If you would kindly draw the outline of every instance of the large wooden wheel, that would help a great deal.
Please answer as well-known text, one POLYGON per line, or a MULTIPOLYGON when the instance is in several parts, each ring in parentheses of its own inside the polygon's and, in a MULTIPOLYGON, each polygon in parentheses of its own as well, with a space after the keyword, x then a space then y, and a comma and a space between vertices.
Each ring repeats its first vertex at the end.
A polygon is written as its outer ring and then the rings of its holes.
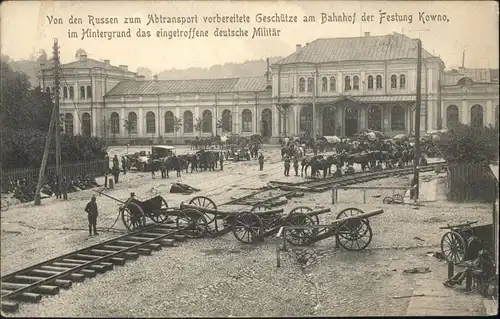
POLYGON ((445 260, 456 265, 461 263, 464 261, 467 251, 467 247, 465 239, 458 233, 454 231, 449 231, 442 236, 441 243, 441 250, 445 260))
MULTIPOLYGON (((313 211, 313 209, 309 207, 305 206, 298 206, 300 207, 296 207, 291 210, 288 215, 289 216, 295 213, 302 213, 306 214, 313 211)), ((314 223, 318 225, 320 224, 319 217, 318 215, 312 215, 314 216, 308 215, 316 222, 314 223)))
POLYGON ((187 208, 180 211, 177 217, 176 222, 177 229, 181 230, 187 237, 192 238, 199 238, 203 237, 205 233, 209 232, 208 223, 203 213, 196 209, 187 208))
POLYGON ((118 210, 122 213, 121 214, 122 221, 128 231, 135 231, 141 228, 145 227, 146 221, 146 217, 142 207, 137 204, 133 202, 128 202, 118 210))
POLYGON ((217 210, 217 206, 214 201, 213 201, 209 198, 205 196, 196 196, 191 199, 188 203, 188 204, 200 207, 201 209, 202 207, 201 211, 204 214, 208 224, 212 223, 215 218, 215 215, 211 214, 207 214, 203 212, 203 208, 209 208, 207 209, 217 210))
POLYGON ((154 222, 160 224, 165 223, 169 218, 168 209, 168 205, 165 199, 161 198, 162 202, 161 207, 157 208, 152 213, 151 211, 148 217, 154 222))
POLYGON ((262 221, 259 216, 253 213, 249 212, 239 213, 235 218, 233 228, 233 234, 237 240, 243 243, 247 244, 254 243, 262 239, 263 229, 264 229, 262 221))
MULTIPOLYGON (((312 237, 314 236, 317 231, 313 229, 302 228, 304 229, 287 229, 285 236, 285 240, 292 245, 303 246, 309 245, 312 241, 312 237)), ((296 212, 287 216, 286 221, 292 226, 314 225, 315 221, 308 215, 304 213, 296 212)))
POLYGON ((337 234, 337 240, 340 246, 348 250, 353 251, 357 251, 365 249, 369 245, 371 241, 373 236, 371 227, 366 219, 356 218, 354 217, 339 223, 336 230, 337 234))

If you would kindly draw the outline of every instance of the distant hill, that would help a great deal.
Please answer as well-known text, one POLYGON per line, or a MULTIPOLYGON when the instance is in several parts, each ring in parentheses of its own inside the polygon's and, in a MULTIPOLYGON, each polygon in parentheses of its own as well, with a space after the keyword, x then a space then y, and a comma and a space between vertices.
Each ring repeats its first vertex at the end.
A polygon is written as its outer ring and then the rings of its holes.
MULTIPOLYGON (((163 71, 158 74, 158 80, 165 80, 197 79, 214 78, 243 77, 264 76, 267 69, 267 63, 265 59, 258 60, 253 60, 240 63, 228 63, 221 65, 216 65, 206 68, 202 68, 172 69, 163 71)), ((153 77, 153 72, 146 68, 138 68, 138 73, 145 76, 147 80, 153 77)), ((281 57, 270 57, 270 65, 282 59, 281 57)))
MULTIPOLYGON (((267 63, 264 58, 259 60, 253 60, 240 63, 228 63, 221 65, 216 65, 206 68, 173 69, 161 71, 158 75, 158 79, 163 80, 201 79, 208 78, 248 77, 261 76, 265 75, 267 63)), ((6 56, 2 56, 2 59, 9 63, 14 70, 27 74, 33 87, 38 85, 37 73, 40 69, 40 61, 34 59, 30 60, 25 60, 15 61, 6 56)), ((152 71, 144 67, 138 67, 137 73, 145 76, 146 79, 152 79, 154 74, 152 71)), ((270 65, 282 59, 281 57, 270 57, 270 65)))

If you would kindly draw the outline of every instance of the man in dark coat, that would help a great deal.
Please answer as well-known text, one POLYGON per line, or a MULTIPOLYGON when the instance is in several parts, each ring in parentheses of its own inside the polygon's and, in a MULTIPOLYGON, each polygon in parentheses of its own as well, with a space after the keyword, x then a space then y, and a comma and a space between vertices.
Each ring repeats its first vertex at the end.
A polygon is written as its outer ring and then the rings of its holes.
POLYGON ((91 237, 92 233, 92 228, 93 230, 95 235, 98 235, 96 228, 97 228, 97 224, 98 210, 96 202, 96 197, 92 195, 91 201, 87 204, 85 208, 85 213, 86 211, 88 215, 89 229, 89 234, 91 237))
POLYGON ((223 159, 224 157, 222 152, 220 152, 219 157, 219 162, 221 170, 222 172, 223 168, 223 163, 224 159, 223 159))
POLYGON ((290 166, 290 160, 287 155, 287 157, 285 157, 284 162, 284 174, 285 176, 289 176, 290 166))
POLYGON ((262 153, 260 153, 258 157, 258 158, 260 169, 261 172, 263 169, 264 161, 264 157, 262 153))
POLYGON ((299 166, 298 159, 295 157, 293 157, 293 165, 295 173, 295 176, 298 176, 298 172, 299 166))

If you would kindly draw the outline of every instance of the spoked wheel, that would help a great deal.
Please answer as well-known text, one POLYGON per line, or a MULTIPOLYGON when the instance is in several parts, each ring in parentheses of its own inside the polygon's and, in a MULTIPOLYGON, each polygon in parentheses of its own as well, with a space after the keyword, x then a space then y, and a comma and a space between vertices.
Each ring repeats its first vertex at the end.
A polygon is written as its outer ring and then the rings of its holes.
POLYGON ((256 242, 262 238, 263 228, 263 224, 261 219, 256 214, 252 213, 244 213, 240 214, 236 216, 233 227, 233 234, 238 241, 248 244, 256 242))
POLYGON ((348 250, 353 251, 357 251, 365 249, 370 243, 372 239, 372 229, 367 220, 359 218, 352 218, 339 223, 337 230, 338 234, 337 239, 340 246, 348 250))
MULTIPOLYGON (((336 219, 346 218, 347 217, 356 216, 364 213, 363 211, 357 208, 347 208, 343 210, 337 215, 336 219)), ((369 223, 368 219, 366 219, 367 223, 369 223)))
POLYGON ((387 197, 384 197, 383 202, 385 204, 391 204, 395 201, 394 200, 392 197, 388 196, 385 196, 387 197))
MULTIPOLYGON (((308 245, 312 242, 312 238, 317 231, 313 229, 302 228, 304 229, 290 229, 286 231, 285 239, 289 243, 293 245, 300 246, 304 246, 308 245)), ((314 225, 315 221, 309 216, 304 213, 296 212, 288 215, 286 220, 289 224, 293 226, 314 225)))
POLYGON ((393 203, 396 204, 402 204, 404 203, 404 199, 403 199, 402 195, 398 194, 395 194, 393 198, 393 203))
MULTIPOLYGON (((291 210, 288 215, 289 216, 295 213, 302 213, 306 214, 313 211, 313 209, 309 207, 305 206, 298 206, 300 207, 296 207, 291 210)), ((320 223, 318 214, 313 216, 310 216, 317 225, 321 224, 320 223)))
POLYGON ((467 252, 467 248, 465 240, 460 234, 454 231, 449 231, 442 236, 441 243, 441 249, 444 256, 445 260, 456 265, 462 263, 464 260, 467 252))
POLYGON ((128 231, 135 231, 146 226, 146 218, 143 209, 137 204, 133 202, 128 202, 120 208, 121 216, 123 222, 128 231))
POLYGON ((201 238, 205 233, 209 232, 208 223, 203 213, 196 209, 184 209, 180 211, 180 212, 176 220, 176 225, 179 230, 184 228, 183 232, 187 237, 192 238, 201 238))
POLYGON ((161 207, 150 213, 149 218, 154 222, 160 224, 167 222, 168 219, 169 221, 169 215, 167 211, 168 209, 168 205, 165 199, 162 198, 162 203, 161 207))
MULTIPOLYGON (((206 208, 214 210, 217 210, 217 205, 210 198, 203 196, 196 196, 191 199, 188 203, 188 204, 200 207, 201 208, 206 208)), ((204 213, 206 219, 209 225, 214 219, 216 215, 210 214, 208 214, 204 213)))

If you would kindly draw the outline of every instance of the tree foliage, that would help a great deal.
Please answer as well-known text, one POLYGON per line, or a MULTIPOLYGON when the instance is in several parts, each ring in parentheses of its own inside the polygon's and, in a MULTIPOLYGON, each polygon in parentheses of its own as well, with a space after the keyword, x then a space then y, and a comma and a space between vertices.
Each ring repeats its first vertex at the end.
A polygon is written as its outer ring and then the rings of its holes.
POLYGON ((436 143, 445 160, 449 162, 486 162, 498 160, 499 135, 498 130, 491 126, 487 127, 475 127, 461 124, 456 127, 442 134, 436 143))
MULTIPOLYGON (((24 73, 15 71, 2 59, 1 68, 1 82, 0 129, 1 165, 3 169, 26 167, 38 167, 41 162, 53 107, 52 97, 38 87, 31 90, 28 77, 24 73)), ((68 163, 102 159, 105 155, 106 145, 95 138, 79 136, 61 135, 61 156, 63 163, 68 163)), ((55 163, 55 143, 53 138, 48 160, 49 165, 55 163)))
POLYGON ((196 117, 196 123, 194 124, 194 128, 196 132, 201 132, 203 129, 204 121, 203 119, 198 117, 197 119, 196 117))
POLYGON ((173 123, 174 131, 176 132, 180 131, 180 127, 181 128, 183 124, 182 119, 175 116, 174 115, 173 123))

